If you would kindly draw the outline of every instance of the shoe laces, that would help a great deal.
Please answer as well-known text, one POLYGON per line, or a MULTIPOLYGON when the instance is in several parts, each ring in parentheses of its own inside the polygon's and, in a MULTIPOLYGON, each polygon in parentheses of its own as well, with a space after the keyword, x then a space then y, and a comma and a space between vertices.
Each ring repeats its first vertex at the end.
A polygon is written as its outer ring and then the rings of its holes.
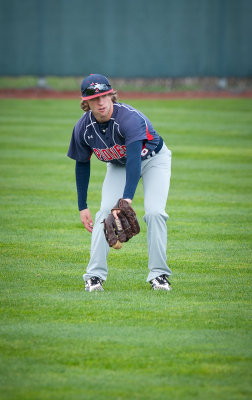
POLYGON ((92 277, 90 278, 93 285, 98 284, 98 283, 102 284, 102 282, 100 278, 96 277, 92 277))
POLYGON ((164 274, 156 278, 160 283, 164 284, 168 283, 170 286, 170 282, 168 280, 166 275, 164 274))

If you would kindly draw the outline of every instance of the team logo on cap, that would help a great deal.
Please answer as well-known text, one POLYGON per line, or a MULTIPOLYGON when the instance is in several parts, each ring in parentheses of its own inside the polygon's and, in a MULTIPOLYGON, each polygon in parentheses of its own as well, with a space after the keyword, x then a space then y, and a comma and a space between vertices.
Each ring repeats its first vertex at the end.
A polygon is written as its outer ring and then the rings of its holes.
POLYGON ((94 91, 94 93, 99 93, 100 89, 99 87, 99 83, 95 82, 97 83, 92 82, 87 89, 95 90, 94 91))

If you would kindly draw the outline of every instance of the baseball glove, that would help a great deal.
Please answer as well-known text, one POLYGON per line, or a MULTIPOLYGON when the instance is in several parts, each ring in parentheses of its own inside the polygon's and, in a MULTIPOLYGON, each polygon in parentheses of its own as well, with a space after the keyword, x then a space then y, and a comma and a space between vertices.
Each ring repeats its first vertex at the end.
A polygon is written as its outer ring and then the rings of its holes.
POLYGON ((119 199, 115 206, 112 208, 111 212, 106 219, 103 220, 104 226, 104 231, 106 239, 110 247, 118 249, 122 247, 122 243, 127 241, 140 232, 140 227, 134 210, 125 199, 119 199), (115 210, 119 211, 118 215, 118 219, 115 219, 112 213, 115 210))

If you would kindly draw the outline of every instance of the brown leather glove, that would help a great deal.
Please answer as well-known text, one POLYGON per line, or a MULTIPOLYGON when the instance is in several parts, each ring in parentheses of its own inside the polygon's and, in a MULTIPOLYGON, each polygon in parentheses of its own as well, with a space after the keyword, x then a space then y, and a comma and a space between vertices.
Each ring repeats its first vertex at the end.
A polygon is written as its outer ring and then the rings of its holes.
POLYGON ((119 244, 125 242, 126 242, 134 236, 140 232, 140 227, 134 210, 125 199, 119 199, 115 206, 112 208, 111 212, 106 219, 103 220, 104 226, 104 231, 106 239, 110 247, 119 248, 123 247, 119 244), (118 220, 114 218, 112 212, 115 210, 119 211, 118 216, 118 220))

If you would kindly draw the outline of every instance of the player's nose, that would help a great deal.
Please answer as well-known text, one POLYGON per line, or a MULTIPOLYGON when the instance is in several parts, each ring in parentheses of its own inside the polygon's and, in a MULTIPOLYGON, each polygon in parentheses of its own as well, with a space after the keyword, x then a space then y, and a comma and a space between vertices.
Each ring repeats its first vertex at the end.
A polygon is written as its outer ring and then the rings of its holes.
POLYGON ((104 98, 103 96, 100 96, 97 98, 98 102, 99 105, 103 104, 105 99, 104 98))

